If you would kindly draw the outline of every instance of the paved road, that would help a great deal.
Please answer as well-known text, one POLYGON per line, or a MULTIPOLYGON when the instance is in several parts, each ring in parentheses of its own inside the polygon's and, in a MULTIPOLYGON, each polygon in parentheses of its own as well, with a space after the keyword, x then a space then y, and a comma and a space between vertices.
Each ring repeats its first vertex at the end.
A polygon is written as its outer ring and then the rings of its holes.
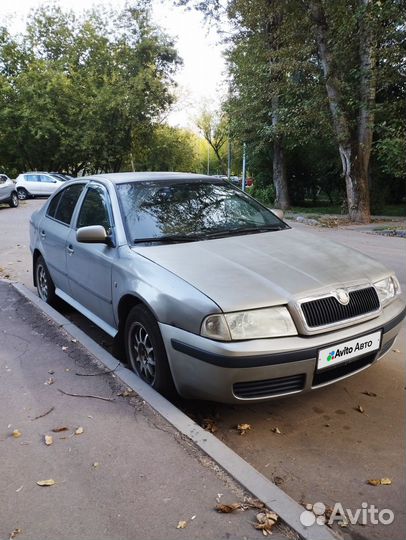
MULTIPOLYGON (((267 476, 274 479, 296 500, 306 502, 321 501, 328 505, 339 502, 354 512, 364 501, 381 509, 390 508, 396 513, 394 525, 354 527, 352 537, 373 539, 382 537, 403 540, 406 536, 404 525, 405 488, 403 463, 405 426, 404 404, 404 377, 405 337, 404 330, 392 351, 383 360, 367 371, 334 385, 306 395, 276 400, 260 405, 231 406, 209 403, 180 401, 179 406, 199 421, 205 418, 214 418, 217 429, 216 435, 267 476), (393 485, 373 487, 366 484, 368 478, 392 477, 393 485), (251 424, 252 430, 243 437, 237 434, 235 426, 242 421, 251 424), (364 391, 376 393, 376 397, 364 395, 364 391), (364 414, 357 411, 358 404, 363 406, 364 414), (281 434, 273 432, 277 427, 281 434)), ((0 239, 0 265, 2 272, 31 286, 27 225, 30 212, 44 203, 35 199, 16 210, 4 208, 0 210, 0 226, 3 233, 0 239)), ((355 248, 383 262, 396 271, 405 293, 406 289, 406 258, 405 241, 398 238, 388 238, 348 229, 319 229, 293 224, 295 226, 355 248)), ((74 318, 81 328, 108 344, 108 339, 82 317, 69 310, 63 314, 74 318)))

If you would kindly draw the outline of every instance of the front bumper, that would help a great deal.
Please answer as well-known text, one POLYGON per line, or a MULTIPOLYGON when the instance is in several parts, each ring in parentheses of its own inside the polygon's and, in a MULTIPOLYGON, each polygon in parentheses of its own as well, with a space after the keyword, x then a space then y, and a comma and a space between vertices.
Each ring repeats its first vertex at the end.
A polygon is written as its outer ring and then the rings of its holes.
POLYGON ((380 316, 372 320, 336 331, 309 337, 298 336, 283 338, 266 339, 235 342, 217 342, 162 323, 159 323, 176 388, 181 396, 230 403, 250 401, 263 401, 268 399, 312 390, 340 380, 358 372, 370 366, 390 349, 394 342, 406 313, 405 305, 402 300, 397 299, 384 309, 380 316), (320 371, 316 370, 318 351, 382 329, 380 350, 340 363, 335 367, 320 371))

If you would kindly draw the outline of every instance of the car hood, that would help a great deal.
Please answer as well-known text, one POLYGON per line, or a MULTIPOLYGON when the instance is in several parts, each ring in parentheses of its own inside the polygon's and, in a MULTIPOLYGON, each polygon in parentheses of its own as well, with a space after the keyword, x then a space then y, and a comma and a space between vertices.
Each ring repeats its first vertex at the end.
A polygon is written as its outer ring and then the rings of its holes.
POLYGON ((328 292, 336 288, 376 281, 388 274, 388 270, 381 264, 357 251, 317 236, 292 229, 279 231, 230 237, 195 242, 153 246, 135 246, 133 250, 180 277, 209 297, 225 312, 276 305, 285 304, 310 296, 328 292))

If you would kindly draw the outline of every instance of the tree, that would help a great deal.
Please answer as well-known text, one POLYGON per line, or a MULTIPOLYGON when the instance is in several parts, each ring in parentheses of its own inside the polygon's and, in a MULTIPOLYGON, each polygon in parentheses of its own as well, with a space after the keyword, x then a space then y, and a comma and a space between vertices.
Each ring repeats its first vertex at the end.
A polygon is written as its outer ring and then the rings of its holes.
MULTIPOLYGON (((403 95, 405 63, 404 48, 404 3, 400 1, 384 2, 377 0, 337 0, 330 2, 322 0, 229 0, 222 4, 214 0, 198 1, 193 4, 209 14, 216 13, 221 25, 222 6, 225 6, 225 15, 232 26, 228 55, 234 95, 230 101, 234 114, 241 108, 249 114, 245 116, 257 129, 250 128, 245 118, 235 127, 246 141, 264 146, 272 142, 282 141, 288 170, 290 155, 300 147, 308 149, 313 135, 329 148, 334 140, 340 161, 346 191, 349 216, 352 221, 368 222, 370 218, 370 189, 378 184, 371 173, 388 166, 383 148, 388 149, 391 156, 389 167, 400 171, 399 160, 405 139, 404 122, 400 125, 392 111, 393 96, 388 95, 388 77, 392 78, 390 88, 396 92, 398 109, 405 110, 399 104, 403 95), (380 114, 384 109, 387 119, 380 114)), ((273 147, 271 161, 284 163, 273 147)), ((282 167, 276 166, 274 177, 281 176, 282 167)), ((293 176, 288 172, 288 186, 293 176)))
POLYGON ((64 170, 76 175, 81 169, 87 172, 117 171, 122 168, 130 152, 137 133, 152 130, 172 102, 173 74, 180 61, 170 39, 151 24, 149 10, 145 1, 139 8, 127 7, 120 11, 108 11, 96 10, 79 17, 54 5, 42 7, 32 12, 23 35, 14 37, 4 28, 0 31, 0 151, 11 168, 17 169, 64 170))
POLYGON ((199 116, 196 120, 196 124, 205 139, 214 152, 217 159, 223 175, 227 174, 227 167, 225 163, 224 157, 221 152, 227 140, 228 134, 228 123, 225 114, 211 112, 206 108, 204 108, 199 116))

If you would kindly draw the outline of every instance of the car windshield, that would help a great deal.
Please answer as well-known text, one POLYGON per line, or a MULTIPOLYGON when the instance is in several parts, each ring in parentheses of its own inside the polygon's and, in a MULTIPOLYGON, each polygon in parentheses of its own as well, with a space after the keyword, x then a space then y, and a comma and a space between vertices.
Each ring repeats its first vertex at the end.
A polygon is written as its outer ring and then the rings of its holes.
POLYGON ((199 181, 175 181, 149 181, 118 184, 117 189, 123 216, 130 242, 188 241, 234 235, 255 233, 289 228, 270 211, 242 192, 225 182, 199 181))

